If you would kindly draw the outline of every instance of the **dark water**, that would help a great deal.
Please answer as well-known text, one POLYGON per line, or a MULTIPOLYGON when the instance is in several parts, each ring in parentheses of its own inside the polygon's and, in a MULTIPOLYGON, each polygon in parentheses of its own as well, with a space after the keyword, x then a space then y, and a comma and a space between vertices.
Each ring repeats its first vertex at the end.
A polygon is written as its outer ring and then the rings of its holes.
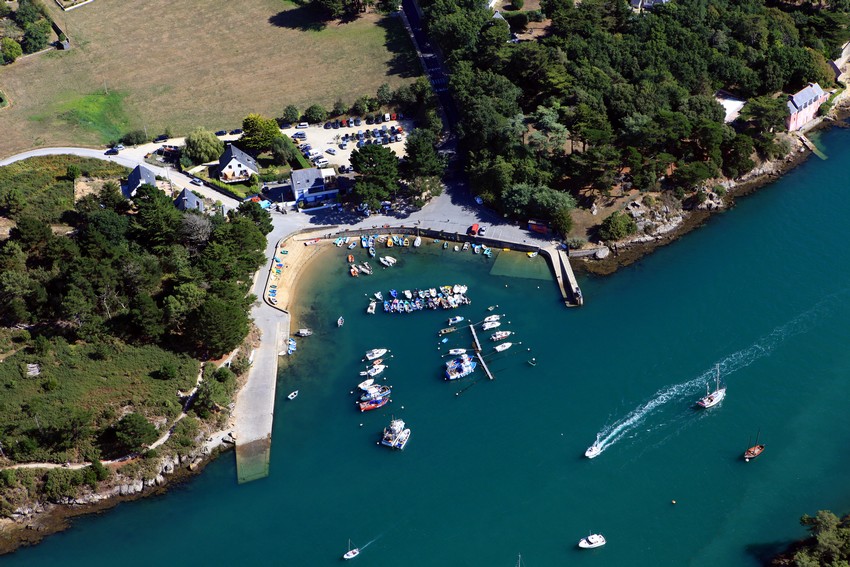
MULTIPOLYGON (((830 160, 814 159, 693 234, 610 278, 581 280, 587 305, 579 310, 561 306, 553 281, 491 274, 495 261, 425 246, 418 254, 404 254, 398 267, 354 280, 345 274, 342 252, 333 251, 306 277, 299 293, 307 314, 293 326, 314 326, 316 335, 299 341, 299 350, 280 378, 270 478, 237 487, 233 455, 222 457, 197 478, 160 497, 122 505, 104 515, 77 520, 73 529, 0 561, 4 565, 148 565, 152 564, 337 565, 349 539, 365 549, 356 562, 373 566, 514 565, 519 552, 527 565, 754 566, 784 541, 802 536, 797 517, 826 507, 845 513, 850 507, 847 411, 850 379, 850 269, 846 249, 850 236, 849 131, 833 130, 819 140, 830 160), (454 313, 479 321, 495 303, 521 344, 490 360, 496 381, 485 381, 479 369, 473 378, 449 384, 440 378, 443 361, 435 333, 454 313), (458 311, 366 316, 365 293, 446 284, 467 283, 473 304, 458 311), (359 380, 363 351, 380 346, 392 348, 386 382, 394 386, 393 403, 380 410, 360 415, 349 392, 359 380), (405 419, 414 432, 405 452, 393 453, 375 443, 393 415, 405 419), (699 413, 692 407, 718 366, 729 393, 720 406, 699 413), (610 542, 602 549, 580 552, 574 544, 590 530, 602 532, 610 542), (757 460, 746 464, 740 456, 759 429, 767 451, 757 460), (604 440, 604 454, 590 462, 582 453, 597 437, 604 440), (296 387, 301 393, 293 403, 283 398, 296 387), (342 330, 334 327, 340 313, 347 318, 342 330)), ((517 254, 499 259, 496 272, 533 276, 535 262, 517 254)), ((470 335, 462 329, 443 348, 468 345, 470 335)))

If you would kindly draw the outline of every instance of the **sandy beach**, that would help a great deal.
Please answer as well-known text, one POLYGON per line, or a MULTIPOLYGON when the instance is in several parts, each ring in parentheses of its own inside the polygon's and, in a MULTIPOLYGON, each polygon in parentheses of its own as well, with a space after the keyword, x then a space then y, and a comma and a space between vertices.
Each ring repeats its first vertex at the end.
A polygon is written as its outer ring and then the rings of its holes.
POLYGON ((327 230, 318 230, 311 233, 301 233, 282 240, 277 244, 274 260, 269 269, 263 300, 274 308, 288 312, 293 306, 293 301, 298 282, 306 266, 318 255, 332 245, 331 241, 324 239, 327 234, 327 230), (324 238, 314 244, 305 245, 305 243, 316 238, 324 238))

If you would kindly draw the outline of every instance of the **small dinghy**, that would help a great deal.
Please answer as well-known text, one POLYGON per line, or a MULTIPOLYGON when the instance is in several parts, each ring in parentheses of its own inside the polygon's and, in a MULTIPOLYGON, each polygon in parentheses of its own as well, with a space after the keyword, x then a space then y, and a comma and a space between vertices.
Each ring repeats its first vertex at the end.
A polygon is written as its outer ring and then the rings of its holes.
POLYGON ((461 355, 466 353, 466 349, 464 348, 456 348, 448 351, 448 354, 453 355, 461 355))
POLYGON ((358 388, 365 391, 369 389, 368 388, 374 384, 374 378, 370 378, 358 384, 358 388))
POLYGON ((290 400, 294 400, 298 395, 299 391, 297 390, 296 390, 292 392, 286 397, 290 400))
POLYGON ((344 324, 344 318, 341 316, 340 316, 337 321, 337 325, 338 327, 342 327, 344 324))
POLYGON ((494 347, 495 352, 502 352, 508 349, 512 346, 513 343, 509 342, 505 342, 494 347))
POLYGON ((306 337, 311 335, 314 333, 308 328, 301 328, 303 329, 299 329, 296 333, 296 335, 302 337, 306 337))

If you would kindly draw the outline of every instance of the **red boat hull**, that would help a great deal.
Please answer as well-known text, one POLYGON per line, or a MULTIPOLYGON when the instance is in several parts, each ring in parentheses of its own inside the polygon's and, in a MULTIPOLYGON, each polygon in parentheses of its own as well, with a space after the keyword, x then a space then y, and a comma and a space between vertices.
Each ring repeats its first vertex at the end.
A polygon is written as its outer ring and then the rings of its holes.
POLYGON ((379 400, 374 400, 367 402, 359 402, 360 411, 363 412, 372 410, 377 409, 386 405, 389 401, 389 397, 386 397, 379 400))

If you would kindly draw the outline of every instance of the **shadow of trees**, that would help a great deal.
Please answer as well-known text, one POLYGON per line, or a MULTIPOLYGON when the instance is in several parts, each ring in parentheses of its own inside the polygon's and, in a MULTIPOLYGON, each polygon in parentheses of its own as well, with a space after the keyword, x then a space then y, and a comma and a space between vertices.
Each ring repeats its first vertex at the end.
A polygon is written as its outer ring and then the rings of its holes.
POLYGON ((389 65, 388 74, 406 78, 414 78, 424 74, 410 38, 399 16, 384 16, 376 24, 384 30, 385 36, 385 46, 392 55, 389 65))
POLYGON ((327 23, 324 19, 321 11, 310 3, 304 3, 293 9, 285 10, 279 12, 268 19, 269 23, 277 27, 288 29, 293 29, 303 31, 322 31, 327 27, 327 23))

